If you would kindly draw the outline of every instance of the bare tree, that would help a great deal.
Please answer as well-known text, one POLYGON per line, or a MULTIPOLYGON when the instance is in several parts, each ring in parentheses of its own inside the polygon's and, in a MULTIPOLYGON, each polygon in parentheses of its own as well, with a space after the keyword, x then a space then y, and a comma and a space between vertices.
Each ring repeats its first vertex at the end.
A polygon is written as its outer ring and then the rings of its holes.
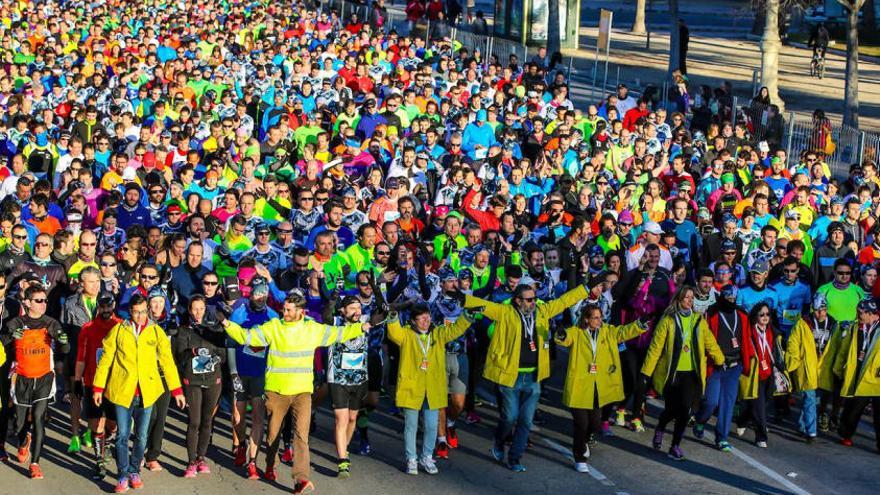
POLYGON ((780 98, 778 84, 779 56, 781 45, 779 31, 778 14, 781 0, 763 0, 765 15, 765 26, 761 41, 761 85, 767 87, 771 102, 779 106, 780 110, 784 112, 784 101, 780 98))
POLYGON ((844 124, 857 128, 859 124, 858 59, 859 50, 858 31, 859 12, 865 4, 865 0, 836 0, 847 12, 847 40, 845 86, 845 103, 843 117, 844 124))
POLYGON ((645 20, 646 8, 646 0, 636 0, 636 8, 634 21, 631 30, 632 33, 637 34, 642 34, 646 33, 646 24, 645 20))
POLYGON ((674 71, 679 69, 680 63, 680 32, 678 23, 679 15, 678 0, 669 0, 670 22, 670 48, 668 70, 669 75, 674 71))

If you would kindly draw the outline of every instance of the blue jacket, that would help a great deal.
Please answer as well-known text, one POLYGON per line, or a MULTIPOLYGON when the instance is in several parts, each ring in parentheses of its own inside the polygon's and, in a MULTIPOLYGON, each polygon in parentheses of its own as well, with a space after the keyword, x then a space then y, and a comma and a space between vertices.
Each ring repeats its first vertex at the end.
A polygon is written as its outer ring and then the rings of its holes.
MULTIPOLYGON (((242 346, 232 342, 230 346, 235 348, 235 370, 239 376, 258 377, 265 375, 267 363, 267 348, 262 349, 242 346)), ((267 307, 262 311, 257 312, 252 309, 249 302, 238 306, 231 314, 229 320, 238 324, 245 328, 250 328, 278 317, 277 312, 267 307)))
MULTIPOLYGON (((488 149, 492 144, 496 143, 495 134, 490 125, 484 123, 481 127, 474 123, 470 123, 465 127, 462 138, 462 150, 468 153, 470 158, 476 160, 476 145, 480 145, 488 149)), ((484 155, 481 159, 486 157, 484 155)))
POLYGON ((776 293, 772 286, 765 286, 764 290, 759 290, 750 284, 738 291, 737 296, 736 304, 741 307, 748 314, 755 306, 761 302, 765 302, 769 305, 771 309, 774 309, 777 301, 776 293))
POLYGON ((124 203, 117 208, 118 216, 117 226, 126 231, 131 225, 141 225, 146 228, 152 225, 152 218, 149 210, 139 203, 135 208, 129 209, 124 203))
POLYGON ((779 330, 787 337, 793 327, 802 314, 806 313, 809 309, 811 302, 811 295, 810 288, 805 284, 799 280, 792 284, 788 284, 782 280, 770 285, 776 294, 776 303, 775 307, 779 324, 779 330))

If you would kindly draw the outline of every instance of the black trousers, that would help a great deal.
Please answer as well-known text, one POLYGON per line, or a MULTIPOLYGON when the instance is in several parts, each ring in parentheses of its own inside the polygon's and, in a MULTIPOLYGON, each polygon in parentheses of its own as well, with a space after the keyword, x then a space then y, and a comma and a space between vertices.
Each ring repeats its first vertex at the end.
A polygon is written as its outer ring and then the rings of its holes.
POLYGON ((218 382, 209 387, 191 386, 185 386, 184 391, 188 406, 188 421, 186 439, 189 464, 204 459, 211 440, 214 410, 219 400, 222 390, 222 384, 218 382))
POLYGON ((157 461, 162 452, 162 444, 169 405, 171 400, 171 394, 166 390, 154 404, 150 420, 150 424, 145 455, 145 460, 148 462, 157 461))
POLYGON ((695 403, 700 397, 700 382, 696 371, 687 372, 676 372, 671 383, 667 383, 664 391, 665 407, 658 420, 657 431, 663 431, 670 422, 674 421, 673 437, 672 446, 679 446, 689 420, 691 410, 695 403))
POLYGON ((598 398, 598 390, 594 388, 594 403, 592 409, 572 408, 571 410, 573 421, 573 442, 572 451, 575 462, 586 462, 588 458, 586 455, 587 444, 591 435, 596 434, 601 430, 601 416, 602 408, 599 407, 598 398))
POLYGON ((16 406, 16 421, 15 426, 19 442, 19 446, 24 445, 32 422, 33 426, 33 435, 31 445, 31 463, 39 463, 45 436, 45 428, 48 418, 48 400, 39 400, 29 407, 23 406, 16 406), (27 419, 30 413, 30 421, 27 419))
POLYGON ((875 440, 878 450, 880 450, 880 397, 855 397, 846 399, 841 420, 839 431, 840 436, 847 439, 852 437, 855 433, 857 429, 859 421, 866 407, 871 403, 873 411, 873 424, 875 432, 875 440))
POLYGON ((632 409, 633 419, 638 419, 643 420, 644 412, 645 397, 648 391, 641 383, 640 376, 640 370, 644 362, 647 351, 628 347, 625 351, 620 354, 621 358, 621 365, 623 374, 625 397, 624 401, 620 404, 623 408, 631 396, 632 398, 632 409))
POLYGON ((769 378, 758 383, 758 398, 745 401, 739 417, 736 422, 739 427, 743 428, 748 426, 750 420, 754 423, 755 431, 755 442, 766 441, 768 437, 767 418, 767 406, 768 398, 771 394, 772 380, 772 376, 769 378))

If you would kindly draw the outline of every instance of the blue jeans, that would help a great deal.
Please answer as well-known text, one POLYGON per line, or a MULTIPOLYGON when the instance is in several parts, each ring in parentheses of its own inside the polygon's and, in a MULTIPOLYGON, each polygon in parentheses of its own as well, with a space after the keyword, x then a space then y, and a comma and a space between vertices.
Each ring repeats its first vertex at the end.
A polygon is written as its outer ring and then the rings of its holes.
POLYGON ((696 417, 697 424, 706 424, 716 409, 718 409, 717 420, 715 428, 715 440, 716 444, 722 441, 726 441, 730 432, 734 406, 738 395, 739 379, 742 372, 742 365, 737 365, 725 370, 717 367, 707 379, 706 388, 700 409, 696 417))
POLYGON ((423 403, 421 410, 407 408, 403 408, 405 420, 404 441, 405 439, 405 454, 407 461, 412 460, 417 458, 417 441, 416 437, 418 428, 419 413, 422 412, 423 427, 422 448, 422 453, 421 457, 432 457, 436 441, 439 415, 439 410, 433 410, 428 408, 427 398, 423 403))
POLYGON ((817 395, 816 390, 803 390, 803 396, 800 416, 799 417, 799 428, 800 432, 813 437, 817 436, 817 395))
POLYGON ((536 379, 536 372, 520 372, 513 386, 509 387, 498 385, 498 393, 500 397, 500 419, 495 432, 494 444, 496 449, 503 450, 504 443, 507 437, 513 433, 513 441, 507 456, 510 463, 518 462, 526 450, 530 430, 540 396, 540 384, 536 379))
POLYGON ((117 446, 116 451, 118 474, 118 480, 122 481, 132 474, 139 474, 148 436, 150 418, 152 410, 152 406, 144 408, 140 395, 134 397, 130 407, 126 407, 118 405, 115 406, 118 429, 117 434, 117 446), (132 419, 134 419, 135 433, 135 444, 129 456, 128 442, 131 432, 132 419))

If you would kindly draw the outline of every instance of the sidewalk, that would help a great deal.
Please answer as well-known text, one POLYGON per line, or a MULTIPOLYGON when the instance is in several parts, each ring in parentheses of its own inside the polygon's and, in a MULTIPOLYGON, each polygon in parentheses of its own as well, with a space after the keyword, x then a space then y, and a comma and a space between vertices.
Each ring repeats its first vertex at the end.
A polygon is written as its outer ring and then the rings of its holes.
MULTIPOLYGON (((715 87, 725 80, 732 82, 736 96, 747 99, 753 96, 753 72, 760 69, 761 59, 759 42, 698 35, 692 35, 688 55, 688 68, 692 95, 702 83, 715 87)), ((822 81, 809 77, 810 50, 791 46, 783 46, 780 55, 780 97, 785 101, 786 110, 809 113, 820 107, 833 118, 840 118, 843 108, 845 61, 845 54, 829 52, 827 56, 826 75, 822 81)), ((628 31, 614 30, 612 37, 612 48, 609 62, 608 85, 617 84, 618 67, 621 81, 637 89, 648 83, 660 85, 666 78, 669 44, 668 33, 652 33, 650 50, 645 49, 645 35, 631 35, 628 31)), ((876 61, 860 60, 860 127, 864 130, 880 130, 880 65, 876 61)), ((581 28, 581 49, 566 51, 565 56, 574 58, 574 95, 582 104, 588 101, 595 55, 597 28, 581 28)), ((604 58, 600 56, 598 84, 600 85, 604 74, 604 58)))

